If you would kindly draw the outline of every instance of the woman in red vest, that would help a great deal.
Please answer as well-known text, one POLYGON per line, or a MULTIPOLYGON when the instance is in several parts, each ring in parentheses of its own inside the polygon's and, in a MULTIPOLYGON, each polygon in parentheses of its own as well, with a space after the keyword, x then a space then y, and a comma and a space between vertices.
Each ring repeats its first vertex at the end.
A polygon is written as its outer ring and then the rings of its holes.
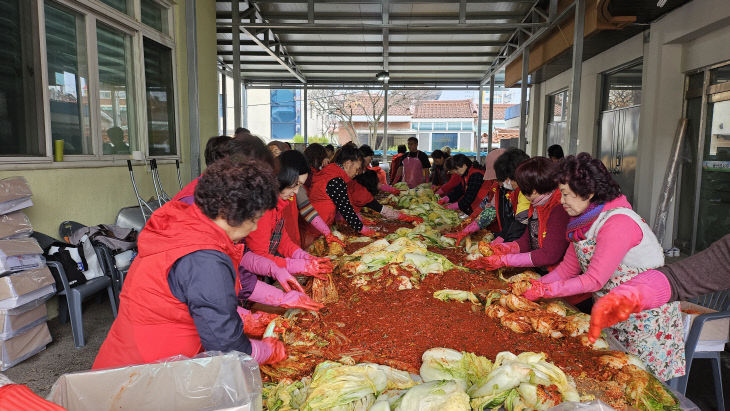
POLYGON ((138 253, 129 271, 120 298, 119 312, 95 360, 94 369, 117 367, 153 362, 176 355, 194 356, 202 351, 239 351, 250 355, 262 365, 283 360, 286 356, 283 344, 275 339, 249 340, 243 332, 243 324, 237 311, 239 283, 236 269, 244 251, 241 241, 254 230, 261 215, 276 205, 275 179, 271 167, 259 161, 234 162, 226 158, 210 166, 200 178, 195 191, 195 202, 192 206, 179 201, 170 201, 155 211, 138 237, 138 253))
MULTIPOLYGON (((314 257, 302 249, 291 240, 288 232, 293 229, 286 230, 285 225, 295 225, 298 233, 298 211, 295 196, 308 177, 306 173, 300 174, 300 167, 296 167, 295 160, 304 160, 303 154, 289 150, 279 155, 280 165, 278 175, 278 186, 279 197, 276 207, 264 213, 258 223, 258 228, 245 238, 245 242, 248 249, 275 262, 278 266, 284 268, 291 273, 298 273, 323 278, 323 274, 331 272, 333 267, 330 259, 314 257), (293 161, 287 161, 290 156, 293 161)), ((302 168, 307 169, 306 165, 302 168)))
POLYGON ((348 182, 359 173, 362 166, 362 156, 355 144, 351 142, 346 144, 337 151, 332 162, 315 175, 309 193, 309 198, 311 203, 325 222, 329 225, 333 224, 337 213, 341 215, 352 229, 365 235, 372 235, 376 232, 365 226, 355 211, 350 201, 347 189, 348 182))
POLYGON ((482 199, 477 197, 484 182, 484 170, 470 160, 464 154, 456 154, 449 163, 452 168, 451 171, 455 174, 461 176, 464 189, 463 194, 459 197, 453 198, 446 196, 439 200, 440 205, 451 201, 446 207, 447 209, 460 210, 467 215, 471 215, 474 209, 478 208, 479 204, 482 199))
POLYGON ((356 213, 360 213, 363 207, 367 207, 379 213, 384 217, 388 219, 395 219, 406 222, 411 222, 422 223, 423 219, 419 217, 405 214, 398 211, 386 205, 384 206, 377 201, 374 196, 378 194, 380 185, 377 174, 371 170, 367 170, 363 173, 358 175, 348 183, 348 195, 352 205, 356 213))
POLYGON ((491 245, 494 251, 498 251, 495 255, 481 258, 468 264, 472 267, 493 270, 506 266, 517 267, 540 267, 546 273, 560 262, 567 248, 568 242, 565 234, 569 217, 561 205, 560 200, 561 195, 554 177, 558 169, 557 164, 544 157, 534 157, 521 164, 515 172, 515 178, 520 188, 530 202, 529 218, 527 228, 522 236, 517 241, 491 245))

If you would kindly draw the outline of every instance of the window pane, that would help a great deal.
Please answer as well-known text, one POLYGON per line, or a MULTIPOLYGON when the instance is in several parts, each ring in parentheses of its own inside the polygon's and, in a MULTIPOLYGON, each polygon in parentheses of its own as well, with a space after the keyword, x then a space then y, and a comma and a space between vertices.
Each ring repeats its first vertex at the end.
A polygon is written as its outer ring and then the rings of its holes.
POLYGON ((21 24, 21 5, 28 6, 32 3, 25 0, 13 0, 9 1, 0 1, 0 13, 2 20, 0 27, 0 38, 2 42, 0 49, 0 93, 0 155, 8 156, 19 155, 42 155, 46 149, 39 143, 35 126, 36 122, 33 118, 34 97, 35 93, 33 87, 33 73, 25 68, 33 66, 30 51, 27 47, 27 40, 31 37, 29 32, 30 24, 21 24))
POLYGON ((167 10, 154 1, 152 0, 141 0, 141 19, 143 23, 161 32, 166 33, 168 32, 167 16, 167 10))
POLYGON ((460 130, 461 126, 460 122, 449 122, 448 125, 448 130, 460 130))
POLYGON ((427 122, 421 122, 419 126, 419 130, 432 130, 433 128, 433 123, 427 122))
POLYGON ((147 119, 149 150, 150 155, 173 155, 177 154, 175 126, 173 81, 172 54, 170 49, 151 40, 144 38, 144 56, 146 85, 147 119))
POLYGON ((94 154, 91 142, 88 91, 88 78, 86 54, 84 21, 82 17, 58 8, 46 1, 45 14, 46 40, 52 140, 64 140, 64 154, 94 154))
POLYGON ((434 125, 433 130, 446 130, 446 123, 435 122, 434 125))
POLYGON ((124 13, 128 13, 129 6, 128 4, 129 0, 100 0, 101 2, 110 6, 124 13))
POLYGON ((432 145, 432 150, 436 149, 440 149, 445 146, 448 146, 454 148, 458 147, 458 133, 432 133, 431 137, 432 145))
POLYGON ((461 122, 462 131, 463 130, 472 130, 474 126, 474 123, 470 121, 466 122, 461 122))
POLYGON ((603 110, 611 110, 629 107, 641 104, 642 64, 627 68, 615 73, 606 76, 606 90, 604 94, 603 110))
POLYGON ((297 90, 283 89, 272 89, 270 92, 271 116, 271 138, 274 140, 288 140, 293 139, 294 135, 298 133, 299 115, 297 104, 297 90))
POLYGON ((101 112, 100 117, 104 154, 129 154, 134 150, 138 150, 135 129, 134 103, 133 98, 131 38, 125 35, 97 24, 97 37, 101 112))

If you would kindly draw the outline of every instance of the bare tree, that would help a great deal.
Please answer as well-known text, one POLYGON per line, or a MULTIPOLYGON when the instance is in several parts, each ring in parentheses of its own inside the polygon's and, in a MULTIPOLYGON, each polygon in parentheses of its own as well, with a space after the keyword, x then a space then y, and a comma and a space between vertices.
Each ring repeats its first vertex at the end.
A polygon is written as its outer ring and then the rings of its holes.
MULTIPOLYGON (((368 143, 374 149, 386 149, 386 142, 382 135, 377 134, 385 116, 385 98, 384 90, 373 90, 351 91, 320 89, 312 89, 309 95, 309 100, 314 102, 314 107, 328 117, 337 120, 338 124, 346 130, 351 140, 358 141, 354 118, 356 116, 364 116, 368 125, 368 143)), ((405 114, 415 102, 429 95, 428 91, 412 90, 396 90, 389 90, 388 101, 389 112, 393 112, 396 107, 402 107, 405 114)))

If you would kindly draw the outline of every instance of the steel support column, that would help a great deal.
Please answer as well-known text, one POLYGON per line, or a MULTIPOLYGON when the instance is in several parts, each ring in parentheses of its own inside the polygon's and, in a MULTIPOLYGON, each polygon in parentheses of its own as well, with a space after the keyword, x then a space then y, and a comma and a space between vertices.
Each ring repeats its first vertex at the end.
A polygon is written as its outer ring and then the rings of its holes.
POLYGON ((488 152, 492 150, 493 138, 493 131, 494 103, 495 74, 490 77, 489 99, 489 103, 488 136, 488 152))
POLYGON ((233 60, 232 64, 233 76, 233 80, 234 118, 234 130, 241 126, 241 80, 240 37, 240 24, 241 24, 239 0, 232 0, 231 4, 232 8, 232 40, 233 52, 232 56, 233 60))
POLYGON ((524 151, 526 148, 526 130, 528 109, 527 104, 528 82, 529 58, 529 48, 525 48, 523 51, 522 62, 521 94, 520 111, 520 119, 519 134, 518 147, 524 151))
POLYGON ((302 111, 303 115, 302 122, 303 133, 305 146, 309 145, 308 144, 308 89, 306 82, 303 87, 303 100, 302 105, 303 103, 302 111))
POLYGON ((201 174, 200 153, 200 128, 199 109, 198 105, 199 99, 198 68, 197 39, 196 4, 196 0, 186 0, 185 5, 186 43, 188 48, 187 59, 188 81, 188 99, 189 125, 190 142, 189 140, 190 158, 190 166, 191 180, 196 178, 201 174))
POLYGON ((242 109, 242 127, 248 128, 248 118, 247 114, 248 110, 247 87, 245 82, 243 80, 240 88, 242 93, 242 101, 241 105, 242 109))
POLYGON ((570 118, 569 129, 569 145, 568 154, 577 154, 579 114, 582 69, 584 30, 585 16, 585 0, 576 0, 575 13, 575 28, 573 40, 572 75, 569 98, 570 98, 570 109, 569 114, 570 118))
MULTIPOLYGON (((387 141, 388 134, 388 94, 389 94, 387 81, 384 85, 384 114, 383 143, 383 163, 385 163, 387 160, 388 139, 387 141)), ((376 125, 376 141, 377 139, 377 123, 376 125)))
POLYGON ((484 87, 480 85, 479 89, 478 98, 477 120, 476 137, 476 161, 479 162, 481 154, 481 147, 482 125, 482 121, 483 103, 482 105, 484 91, 484 87))

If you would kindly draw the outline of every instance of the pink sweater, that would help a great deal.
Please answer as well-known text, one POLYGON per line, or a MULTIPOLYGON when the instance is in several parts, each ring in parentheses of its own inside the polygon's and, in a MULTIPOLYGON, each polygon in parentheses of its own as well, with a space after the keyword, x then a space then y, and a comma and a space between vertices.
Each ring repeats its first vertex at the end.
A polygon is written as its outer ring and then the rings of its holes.
MULTIPOLYGON (((602 288, 614 273, 628 251, 639 244, 644 236, 638 224, 630 217, 625 215, 615 215, 608 218, 596 235, 596 248, 588 268, 583 274, 573 244, 569 245, 562 262, 551 272, 540 279, 542 283, 550 284, 549 291, 550 297, 559 297, 596 292, 602 288)), ((616 208, 632 208, 624 196, 620 197, 609 202, 604 206, 603 212, 616 208)))

